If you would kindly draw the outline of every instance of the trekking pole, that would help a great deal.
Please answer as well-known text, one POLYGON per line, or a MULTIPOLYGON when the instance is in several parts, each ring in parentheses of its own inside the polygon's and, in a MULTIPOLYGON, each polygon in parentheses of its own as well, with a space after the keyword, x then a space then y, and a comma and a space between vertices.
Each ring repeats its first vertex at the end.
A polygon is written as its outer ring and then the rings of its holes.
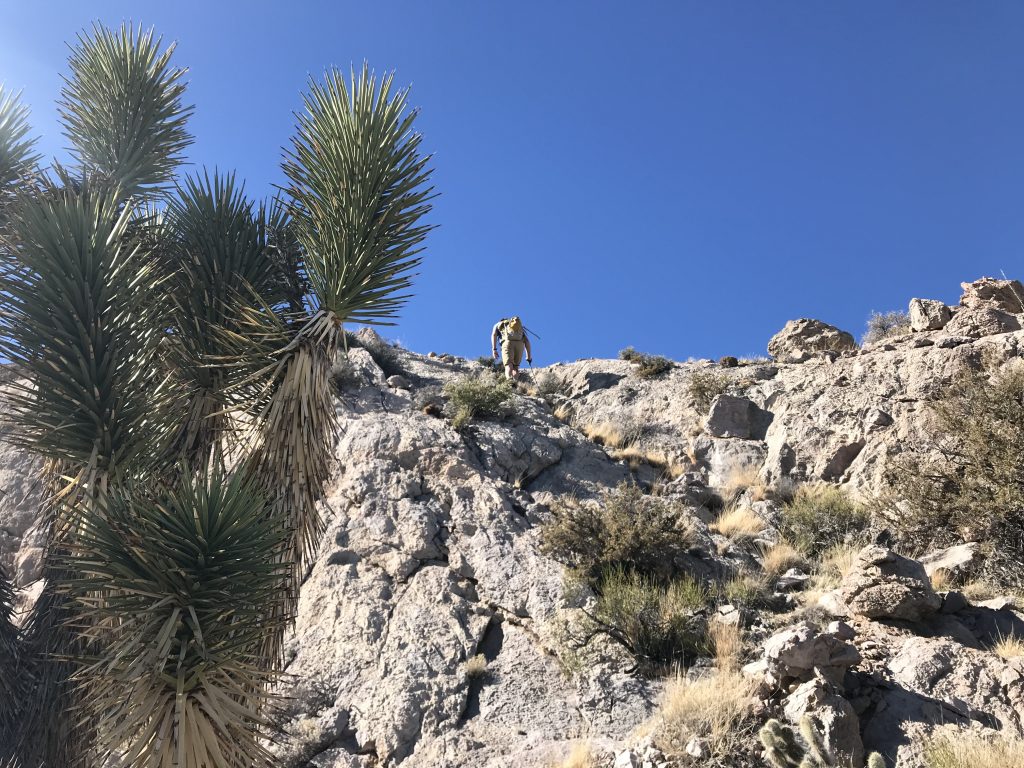
POLYGON ((526 332, 532 335, 539 340, 542 338, 537 334, 528 328, 524 325, 523 328, 526 332))

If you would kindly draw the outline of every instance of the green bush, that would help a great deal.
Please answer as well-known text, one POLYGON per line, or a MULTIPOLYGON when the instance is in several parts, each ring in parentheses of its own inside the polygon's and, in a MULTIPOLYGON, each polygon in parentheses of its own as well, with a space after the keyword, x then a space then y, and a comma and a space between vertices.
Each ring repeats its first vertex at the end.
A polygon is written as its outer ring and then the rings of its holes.
POLYGON ((718 395, 727 391, 731 381, 728 375, 712 371, 699 371, 691 374, 687 386, 687 390, 699 412, 707 412, 710 408, 712 402, 718 395))
POLYGON ((708 590, 691 577, 685 576, 665 586, 655 579, 619 566, 604 573, 597 587, 599 595, 592 619, 600 630, 624 646, 644 668, 656 668, 683 662, 707 651, 706 628, 703 613, 710 601, 708 590))
POLYGON ((867 330, 862 338, 861 343, 866 344, 878 342, 886 338, 903 334, 910 332, 910 320, 907 312, 896 310, 885 312, 872 312, 867 322, 867 330))
POLYGON ((865 534, 870 522, 870 514, 864 506, 850 498, 844 490, 836 486, 823 484, 809 485, 798 487, 792 500, 784 506, 780 526, 783 539, 791 543, 804 555, 818 557, 828 550, 838 545, 854 543, 866 538, 865 534))
POLYGON ((332 384, 338 393, 358 387, 362 382, 360 375, 346 355, 342 353, 334 364, 331 369, 330 378, 332 384))
POLYGON ((662 356, 652 355, 638 352, 632 347, 628 347, 620 351, 619 355, 620 359, 637 364, 636 374, 642 378, 654 378, 672 369, 675 364, 670 360, 662 356))
POLYGON ((480 417, 496 417, 504 414, 508 403, 514 395, 514 389, 510 382, 493 374, 485 372, 475 376, 464 376, 447 383, 443 390, 449 402, 453 427, 461 429, 474 419, 480 417))
POLYGON ((574 500, 556 502, 552 518, 541 531, 542 551, 569 565, 593 586, 607 571, 617 568, 654 577, 667 584, 676 571, 675 560, 692 545, 695 531, 686 523, 681 506, 664 499, 643 494, 637 486, 624 483, 613 491, 605 494, 599 506, 574 500))
POLYGON ((891 496, 886 501, 891 523, 913 547, 939 546, 966 540, 981 542, 986 556, 982 576, 1001 585, 1024 586, 1024 364, 1016 361, 992 373, 963 369, 929 407, 935 416, 921 454, 908 455, 887 473, 891 496))

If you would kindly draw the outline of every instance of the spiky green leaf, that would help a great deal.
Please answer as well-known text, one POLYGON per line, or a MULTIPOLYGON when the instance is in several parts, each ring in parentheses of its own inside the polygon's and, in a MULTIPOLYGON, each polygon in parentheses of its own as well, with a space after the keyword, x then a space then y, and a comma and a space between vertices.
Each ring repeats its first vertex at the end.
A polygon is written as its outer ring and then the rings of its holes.
POLYGON ((185 125, 193 108, 183 105, 185 70, 171 66, 174 43, 162 49, 162 38, 126 23, 115 31, 96 23, 90 33, 81 33, 69 56, 70 76, 65 79, 59 109, 66 137, 71 141, 75 155, 85 171, 102 175, 118 185, 125 196, 140 194, 170 183, 184 151, 193 141, 185 125))
POLYGON ((20 93, 12 93, 0 83, 0 195, 8 191, 15 182, 31 173, 41 157, 33 150, 37 139, 29 137, 28 109, 20 100, 20 93))

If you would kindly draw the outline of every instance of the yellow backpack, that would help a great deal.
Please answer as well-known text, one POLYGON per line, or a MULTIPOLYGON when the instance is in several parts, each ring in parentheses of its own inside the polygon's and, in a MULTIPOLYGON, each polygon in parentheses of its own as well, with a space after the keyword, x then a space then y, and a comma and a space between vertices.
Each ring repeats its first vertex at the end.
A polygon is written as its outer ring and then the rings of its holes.
POLYGON ((520 340, 524 337, 524 328, 520 318, 516 316, 502 320, 499 329, 499 335, 501 339, 520 340))

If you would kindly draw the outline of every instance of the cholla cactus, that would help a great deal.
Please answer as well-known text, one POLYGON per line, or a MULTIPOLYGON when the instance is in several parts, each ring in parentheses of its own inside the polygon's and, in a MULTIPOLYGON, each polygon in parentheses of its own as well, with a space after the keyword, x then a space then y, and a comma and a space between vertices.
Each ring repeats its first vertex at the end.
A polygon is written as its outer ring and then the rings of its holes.
MULTIPOLYGON (((760 739, 765 748, 765 756, 774 768, 829 768, 837 765, 836 759, 825 747, 821 728, 813 716, 805 713, 800 723, 800 732, 805 744, 800 743, 792 727, 783 725, 778 719, 769 720, 759 733, 760 739)), ((868 757, 866 763, 867 768, 885 768, 885 761, 879 753, 873 751, 868 757)))

